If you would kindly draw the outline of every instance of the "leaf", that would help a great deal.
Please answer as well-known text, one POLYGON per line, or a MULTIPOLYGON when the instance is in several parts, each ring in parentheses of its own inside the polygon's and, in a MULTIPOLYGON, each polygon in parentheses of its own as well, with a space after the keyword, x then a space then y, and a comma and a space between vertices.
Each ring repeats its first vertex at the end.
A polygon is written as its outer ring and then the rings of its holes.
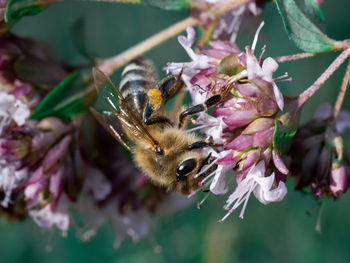
POLYGON ((303 12, 309 20, 318 25, 319 27, 325 20, 325 18, 321 8, 320 7, 314 0, 295 0, 296 4, 299 8, 301 10, 303 10, 303 12))
POLYGON ((51 116, 57 117, 63 120, 72 119, 86 112, 89 108, 96 96, 96 92, 92 84, 92 76, 82 71, 75 71, 57 85, 43 100, 37 107, 29 118, 39 120, 46 117, 51 116))
MULTIPOLYGON (((282 18, 285 29, 290 40, 292 40, 297 47, 306 52, 321 52, 333 49, 335 44, 335 41, 329 38, 323 33, 320 30, 317 26, 309 20, 303 12, 299 9, 294 0, 276 0, 277 9, 282 18)), ((314 9, 308 8, 306 13, 311 14, 311 13, 315 14, 319 13, 314 9)), ((307 3, 312 0, 303 0, 307 3)), ((310 3, 308 6, 310 7, 310 3)))
POLYGON ((140 0, 141 2, 141 3, 149 5, 158 7, 163 9, 170 10, 177 10, 188 9, 190 5, 188 0, 140 0))
POLYGON ((279 113, 275 120, 275 128, 273 136, 273 145, 279 154, 282 154, 288 151, 292 142, 292 140, 297 130, 299 121, 301 108, 299 106, 296 100, 292 100, 287 102, 285 106, 283 111, 279 113))
POLYGON ((73 42, 79 53, 87 59, 89 60, 89 62, 93 63, 94 61, 95 56, 91 54, 88 50, 86 46, 85 37, 85 20, 83 19, 78 19, 73 25, 71 29, 71 34, 73 42))
POLYGON ((6 6, 4 18, 6 23, 15 22, 24 16, 30 16, 35 15, 37 14, 50 5, 53 1, 47 0, 48 1, 32 0, 10 0, 6 6))

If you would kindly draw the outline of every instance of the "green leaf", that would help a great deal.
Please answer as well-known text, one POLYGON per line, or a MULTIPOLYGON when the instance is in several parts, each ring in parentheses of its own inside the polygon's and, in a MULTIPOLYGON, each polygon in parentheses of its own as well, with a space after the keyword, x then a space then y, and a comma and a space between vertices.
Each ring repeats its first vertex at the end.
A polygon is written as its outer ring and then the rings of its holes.
POLYGON ((73 25, 71 29, 71 34, 73 42, 79 53, 87 59, 93 64, 95 56, 91 54, 88 50, 86 46, 85 37, 85 20, 83 19, 78 19, 73 25))
POLYGON ((301 108, 299 106, 296 100, 292 100, 287 102, 285 106, 283 111, 278 114, 275 120, 275 128, 273 136, 273 145, 277 152, 281 154, 287 152, 290 147, 293 138, 297 130, 299 121, 301 108))
POLYGON ((39 120, 49 116, 57 117, 63 120, 67 120, 72 119, 86 112, 89 108, 96 96, 96 92, 92 84, 92 76, 82 71, 75 71, 57 85, 43 100, 37 107, 29 118, 39 120))
POLYGON ((163 9, 170 10, 177 10, 188 9, 190 5, 189 6, 189 1, 185 0, 140 0, 141 2, 141 3, 149 5, 158 7, 163 9))
POLYGON ((314 0, 294 0, 299 9, 301 10, 310 21, 318 25, 318 26, 322 24, 325 20, 325 18, 321 8, 320 7, 314 0))
POLYGON ((28 0, 10 0, 7 5, 5 11, 4 19, 6 23, 14 22, 20 19, 21 17, 26 16, 36 15, 37 14, 47 7, 52 3, 52 1, 28 0))
POLYGON ((310 0, 304 0, 309 8, 303 9, 304 13, 299 9, 294 0, 276 0, 277 9, 282 18, 285 29, 290 40, 292 40, 297 47, 306 52, 321 52, 333 49, 335 44, 335 41, 329 38, 323 33, 320 30, 305 14, 312 14, 319 19, 323 16, 319 8, 318 12, 313 5, 311 8, 310 0))

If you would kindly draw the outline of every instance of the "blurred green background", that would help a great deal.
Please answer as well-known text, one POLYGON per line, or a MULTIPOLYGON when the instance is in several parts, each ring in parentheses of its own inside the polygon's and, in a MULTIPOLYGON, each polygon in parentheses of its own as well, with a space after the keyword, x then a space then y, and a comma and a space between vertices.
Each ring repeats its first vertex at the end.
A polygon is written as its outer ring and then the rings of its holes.
MULTIPOLYGON (((74 231, 70 231, 67 236, 62 237, 60 233, 42 230, 29 219, 22 223, 0 222, 0 262, 152 262, 350 262, 350 195, 346 194, 339 201, 324 200, 321 218, 321 233, 315 231, 320 203, 308 196, 294 191, 293 181, 289 180, 288 185, 289 193, 283 202, 264 206, 251 197, 243 220, 238 218, 239 212, 232 214, 223 224, 216 221, 224 215, 223 205, 226 197, 211 196, 199 211, 195 204, 176 214, 168 217, 155 217, 151 237, 136 244, 126 240, 117 250, 113 249, 114 236, 109 225, 105 224, 90 242, 83 243, 75 237, 74 231)), ((72 2, 55 4, 36 16, 24 18, 13 27, 13 32, 48 42, 66 61, 72 64, 79 64, 85 62, 75 49, 69 32, 73 23, 80 18, 84 18, 86 23, 86 41, 88 48, 100 57, 113 56, 164 28, 186 17, 188 12, 166 11, 150 7, 107 3, 72 2)), ((288 71, 295 80, 291 83, 280 83, 280 87, 287 95, 296 95, 313 83, 337 54, 325 54, 314 58, 281 64, 276 76, 288 71)), ((275 57, 299 52, 287 38, 280 18, 273 3, 267 3, 263 11, 263 17, 266 23, 259 40, 259 45, 267 44, 266 56, 275 57)), ((326 31, 330 37, 340 40, 350 37, 350 18, 347 13, 350 8, 350 0, 325 0, 322 7, 326 17, 326 31)), ((344 64, 305 107, 302 118, 303 122, 310 118, 318 104, 328 101, 334 103, 345 69, 344 64)), ((154 61, 159 70, 169 61, 187 61, 188 57, 175 38, 164 43, 147 53, 147 57, 154 61)), ((251 44, 255 30, 253 27, 250 32, 244 32, 238 37, 241 48, 251 44)), ((349 107, 349 96, 347 96, 343 107, 349 107)), ((349 144, 349 136, 345 141, 349 144)))

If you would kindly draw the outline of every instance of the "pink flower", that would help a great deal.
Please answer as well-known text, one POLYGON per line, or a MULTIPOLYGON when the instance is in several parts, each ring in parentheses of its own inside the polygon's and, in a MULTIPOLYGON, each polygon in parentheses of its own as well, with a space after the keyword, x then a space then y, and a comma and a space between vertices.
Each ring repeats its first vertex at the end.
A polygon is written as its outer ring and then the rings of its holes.
MULTIPOLYGON (((278 64, 271 58, 257 59, 253 53, 257 42, 259 32, 263 26, 263 22, 257 31, 253 42, 252 49, 247 48, 245 53, 241 52, 235 43, 224 41, 210 41, 208 47, 199 47, 200 54, 195 54, 191 48, 195 32, 191 29, 187 30, 188 37, 179 36, 179 42, 185 49, 193 61, 180 64, 169 63, 167 68, 174 74, 183 68, 183 78, 191 95, 193 104, 203 103, 206 99, 215 94, 222 93, 224 89, 230 89, 226 100, 217 105, 215 110, 211 115, 201 112, 195 122, 197 126, 189 131, 198 130, 206 137, 211 137, 216 144, 223 145, 216 148, 216 152, 212 152, 212 156, 216 157, 216 161, 212 165, 217 165, 217 169, 205 177, 201 182, 204 188, 210 185, 211 192, 215 194, 225 194, 229 188, 227 184, 228 179, 227 172, 233 169, 236 173, 237 188, 231 196, 227 204, 235 209, 240 205, 243 199, 247 201, 243 196, 248 197, 252 191, 263 204, 274 201, 279 201, 284 197, 286 190, 284 183, 284 177, 289 171, 273 145, 273 135, 275 128, 275 117, 284 105, 284 99, 276 84, 272 75, 277 70, 278 64), (278 188, 271 190, 272 184, 276 184, 278 188)), ((211 168, 209 164, 197 176, 211 168)))

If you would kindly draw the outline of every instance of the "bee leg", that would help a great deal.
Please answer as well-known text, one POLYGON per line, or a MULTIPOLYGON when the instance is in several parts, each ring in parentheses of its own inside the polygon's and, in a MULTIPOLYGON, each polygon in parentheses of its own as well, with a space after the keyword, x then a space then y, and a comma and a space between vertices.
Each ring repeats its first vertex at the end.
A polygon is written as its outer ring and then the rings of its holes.
POLYGON ((184 128, 184 121, 186 117, 192 115, 205 111, 210 107, 214 106, 216 104, 221 101, 222 97, 221 95, 214 95, 206 100, 204 103, 193 106, 187 109, 180 114, 179 119, 179 128, 184 128))
POLYGON ((185 87, 185 83, 183 81, 181 77, 182 76, 183 68, 177 76, 170 76, 160 83, 159 88, 165 101, 173 97, 177 94, 185 87))
POLYGON ((147 125, 160 124, 158 123, 168 124, 172 126, 173 126, 173 124, 170 120, 169 118, 162 116, 156 116, 154 117, 149 118, 143 122, 147 125))
POLYGON ((214 146, 215 144, 212 137, 210 136, 208 139, 195 142, 189 145, 189 150, 191 150, 203 148, 209 146, 214 146))
POLYGON ((167 100, 173 97, 177 94, 179 93, 179 92, 185 85, 182 79, 181 80, 182 71, 182 69, 180 73, 178 76, 171 76, 167 78, 161 83, 157 89, 152 89, 147 93, 148 97, 148 101, 144 110, 143 116, 145 125, 146 124, 148 124, 148 119, 151 117, 152 113, 159 109, 167 100))

